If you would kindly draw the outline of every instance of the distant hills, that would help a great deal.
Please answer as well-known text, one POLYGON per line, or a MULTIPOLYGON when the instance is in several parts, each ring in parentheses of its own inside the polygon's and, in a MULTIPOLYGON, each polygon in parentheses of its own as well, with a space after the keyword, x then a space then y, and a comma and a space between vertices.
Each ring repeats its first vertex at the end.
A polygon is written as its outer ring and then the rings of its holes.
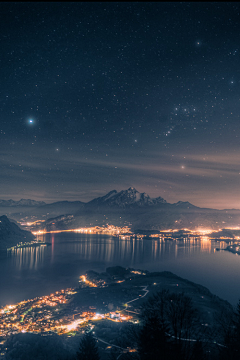
POLYGON ((22 230, 14 223, 9 221, 9 219, 5 216, 0 216, 0 250, 6 249, 16 245, 21 242, 31 242, 34 238, 34 236, 28 231, 22 230))
POLYGON ((27 199, 22 199, 18 201, 14 201, 10 199, 11 200, 0 200, 0 207, 18 207, 22 206, 26 207, 39 206, 46 205, 46 203, 42 201, 38 201, 27 199))
POLYGON ((8 216, 17 221, 24 221, 31 222, 35 220, 44 220, 41 226, 49 230, 60 229, 68 229, 81 227, 98 226, 109 224, 120 226, 128 225, 133 229, 157 230, 170 229, 181 229, 186 228, 190 229, 201 228, 206 228, 215 229, 240 226, 240 210, 232 209, 220 210, 198 207, 188 202, 184 202, 180 201, 173 204, 169 203, 161 197, 152 198, 145 193, 140 193, 134 188, 130 187, 129 189, 120 191, 112 190, 105 195, 94 199, 86 203, 79 201, 70 202, 66 201, 57 202, 50 204, 23 199, 17 202, 0 200, 0 213, 8 216))

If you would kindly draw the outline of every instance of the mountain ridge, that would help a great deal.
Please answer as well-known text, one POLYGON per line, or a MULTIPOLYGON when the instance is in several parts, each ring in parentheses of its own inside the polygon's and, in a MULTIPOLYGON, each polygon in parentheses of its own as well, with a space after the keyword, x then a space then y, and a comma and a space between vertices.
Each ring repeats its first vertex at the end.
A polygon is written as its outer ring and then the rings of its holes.
POLYGON ((152 205, 160 203, 168 203, 161 197, 156 198, 152 198, 147 194, 138 192, 135 188, 131 187, 126 190, 122 190, 118 193, 115 189, 106 194, 105 196, 99 197, 87 203, 88 206, 97 205, 102 205, 104 204, 112 206, 113 205, 117 206, 124 207, 132 205, 144 206, 145 205, 152 205))
POLYGON ((103 226, 110 224, 117 226, 128 226, 133 229, 157 230, 172 229, 189 229, 204 228, 215 229, 240 226, 240 210, 219 210, 208 208, 201 208, 194 205, 187 201, 181 201, 171 204, 161 197, 151 198, 148 194, 138 192, 135 188, 131 187, 127 189, 119 191, 113 190, 102 196, 93 199, 86 203, 79 201, 62 201, 44 205, 26 208, 19 206, 2 207, 0 210, 15 220, 25 224, 39 220, 42 221, 36 226, 50 230, 61 230, 78 228, 82 227, 103 226))
POLYGON ((6 217, 8 216, 2 215, 4 216, 0 216, 0 249, 6 249, 16 245, 21 242, 31 242, 34 238, 34 236, 28 231, 20 229, 19 226, 12 222, 6 217))
MULTIPOLYGON (((143 193, 138 192, 134 187, 130 187, 127 189, 118 191, 114 189, 110 191, 105 195, 95 198, 87 202, 83 202, 79 200, 71 201, 66 200, 62 200, 50 203, 29 199, 11 200, 13 199, 5 200, 0 199, 0 208, 3 207, 51 207, 61 205, 73 204, 80 205, 89 205, 104 204, 124 206, 129 205, 137 204, 138 206, 147 205, 152 205, 164 203, 173 205, 177 206, 181 204, 185 204, 191 206, 198 207, 187 201, 179 201, 173 204, 169 203, 163 198, 159 196, 155 198, 150 197, 147 193, 143 192, 143 193)), ((234 208, 230 210, 235 210, 234 208)))
POLYGON ((11 199, 7 200, 0 200, 0 206, 6 207, 23 206, 31 207, 32 206, 42 206, 47 204, 43 201, 39 201, 28 199, 20 199, 19 201, 15 201, 11 199))

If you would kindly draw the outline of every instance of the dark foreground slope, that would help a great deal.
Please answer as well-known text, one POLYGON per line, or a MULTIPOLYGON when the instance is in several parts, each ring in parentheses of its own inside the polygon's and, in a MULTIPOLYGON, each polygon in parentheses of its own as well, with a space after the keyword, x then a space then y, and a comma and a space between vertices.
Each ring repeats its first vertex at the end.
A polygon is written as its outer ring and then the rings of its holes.
POLYGON ((17 225, 12 222, 10 222, 8 218, 5 216, 1 216, 0 219, 0 250, 6 249, 16 245, 21 242, 28 242, 33 241, 34 237, 29 231, 21 230, 17 225))
MULTIPOLYGON (((131 328, 132 334, 139 329, 139 314, 153 295, 164 289, 175 294, 184 294, 192 299, 193 306, 198 312, 197 320, 200 327, 198 337, 201 332, 201 339, 206 339, 208 347, 213 345, 216 352, 218 344, 223 341, 221 325, 224 318, 229 318, 233 312, 232 305, 212 294, 207 288, 179 277, 169 272, 158 272, 152 273, 140 270, 128 269, 118 266, 109 268, 103 273, 88 271, 85 275, 86 279, 98 287, 88 287, 84 281, 68 303, 60 306, 54 316, 60 320, 67 317, 70 321, 77 320, 83 312, 106 314, 102 320, 88 321, 66 335, 59 336, 52 334, 42 336, 35 334, 22 334, 12 335, 4 345, 7 350, 5 360, 24 360, 31 359, 39 360, 44 358, 45 360, 60 359, 64 360, 74 359, 79 343, 84 331, 89 329, 90 324, 95 338, 98 340, 97 344, 100 350, 101 360, 109 360, 111 350, 117 350, 115 360, 125 349, 134 348, 133 337, 125 338, 131 328), (118 310, 123 315, 131 316, 131 321, 116 322, 109 316, 109 312, 113 313, 118 310)), ((27 315, 31 317, 36 316, 35 312, 27 315)))

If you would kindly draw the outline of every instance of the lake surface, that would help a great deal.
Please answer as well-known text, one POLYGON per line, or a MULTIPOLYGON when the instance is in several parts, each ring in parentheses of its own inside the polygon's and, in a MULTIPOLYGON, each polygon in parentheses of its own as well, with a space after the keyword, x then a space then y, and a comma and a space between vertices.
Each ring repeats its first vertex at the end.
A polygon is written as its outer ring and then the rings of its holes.
POLYGON ((108 267, 117 265, 152 271, 170 271, 182 277, 205 286, 213 293, 235 305, 236 305, 240 297, 240 257, 225 251, 215 251, 216 247, 226 248, 226 243, 213 242, 206 240, 146 240, 121 240, 111 236, 78 234, 74 233, 61 233, 57 234, 46 234, 40 238, 53 244, 47 247, 36 247, 19 249, 6 253, 0 253, 0 305, 12 304, 22 300, 48 294, 64 288, 78 286, 78 277, 90 269, 101 273, 108 267))

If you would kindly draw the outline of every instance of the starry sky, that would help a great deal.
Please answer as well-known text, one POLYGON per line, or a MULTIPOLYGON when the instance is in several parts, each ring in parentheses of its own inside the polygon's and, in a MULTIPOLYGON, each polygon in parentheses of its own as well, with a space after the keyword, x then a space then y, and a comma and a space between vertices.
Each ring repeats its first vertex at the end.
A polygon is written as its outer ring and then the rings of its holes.
POLYGON ((161 196, 169 202, 188 201, 198 206, 217 208, 240 208, 240 3, 221 3, 131 2, 23 3, 0 3, 0 179, 0 199, 15 199, 28 198, 50 202, 61 200, 73 200, 88 201, 115 189, 119 191, 131 186, 154 197, 161 196))

